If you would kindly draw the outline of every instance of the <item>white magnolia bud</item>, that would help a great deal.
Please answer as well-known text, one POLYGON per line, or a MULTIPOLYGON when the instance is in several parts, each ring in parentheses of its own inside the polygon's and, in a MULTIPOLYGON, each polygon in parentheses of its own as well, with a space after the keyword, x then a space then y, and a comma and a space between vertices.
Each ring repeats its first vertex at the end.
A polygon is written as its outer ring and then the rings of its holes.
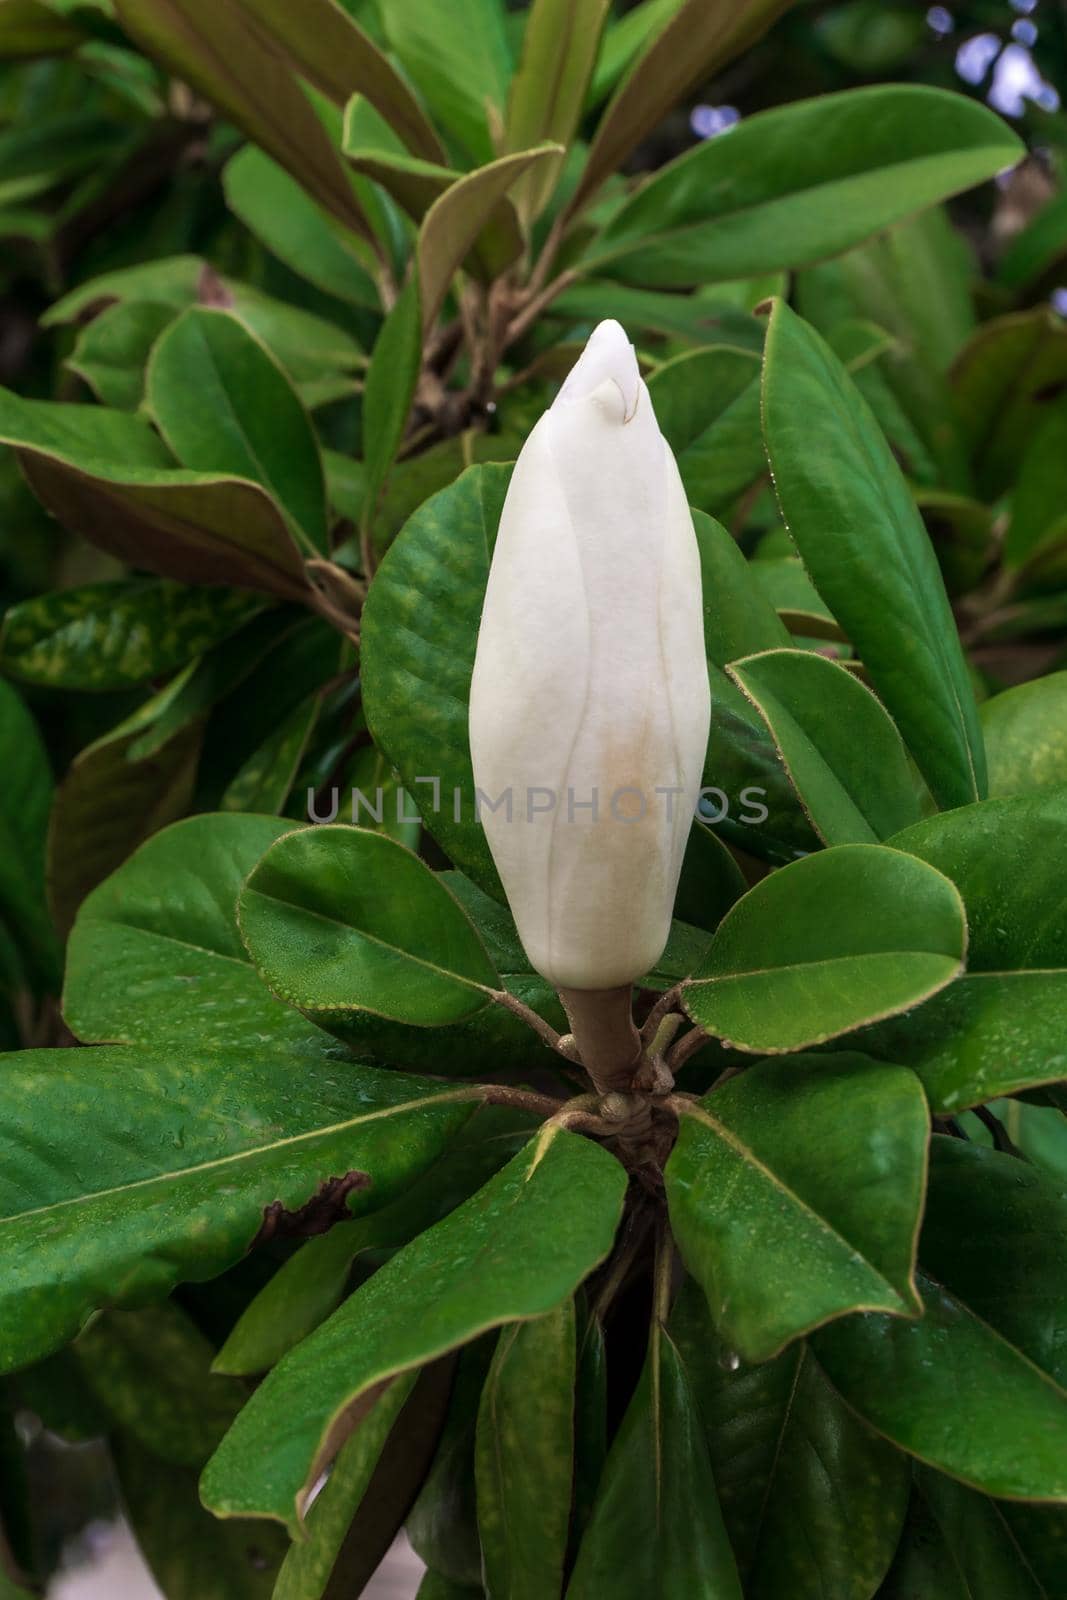
POLYGON ((655 965, 664 947, 707 745, 710 705, 703 640, 701 576, 693 523, 674 457, 660 431, 631 346, 618 322, 600 323, 550 409, 541 417, 519 456, 504 505, 482 615, 470 700, 470 741, 480 815, 525 948, 533 966, 558 988, 605 989, 628 984, 655 965))

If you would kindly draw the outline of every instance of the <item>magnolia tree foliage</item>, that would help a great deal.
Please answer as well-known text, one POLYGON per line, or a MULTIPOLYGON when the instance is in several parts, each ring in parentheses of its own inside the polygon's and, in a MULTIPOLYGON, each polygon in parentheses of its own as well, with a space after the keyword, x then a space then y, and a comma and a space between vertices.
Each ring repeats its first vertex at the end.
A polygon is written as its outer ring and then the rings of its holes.
POLYGON ((604 0, 298 0, 0 0, 8 130, 0 136, 5 285, 48 303, 0 409, 0 534, 8 604, 0 648, 0 896, 4 1055, 0 1105, 0 1595, 38 1593, 56 1557, 39 1483, 41 1436, 101 1444, 44 1458, 87 1520, 109 1460, 139 1543, 167 1600, 345 1600, 359 1595, 401 1526, 426 1564, 422 1600, 957 1600, 1061 1600, 1067 1592, 1067 739, 1064 325, 1044 299, 1067 241, 1062 204, 982 228, 992 180, 1025 155, 1017 133, 978 101, 915 83, 870 85, 774 106, 634 179, 634 154, 698 88, 806 27, 786 0, 644 0, 619 17, 604 0), (669 821, 631 809, 646 785, 682 795, 669 821), (943 207, 963 193, 981 261, 943 207))

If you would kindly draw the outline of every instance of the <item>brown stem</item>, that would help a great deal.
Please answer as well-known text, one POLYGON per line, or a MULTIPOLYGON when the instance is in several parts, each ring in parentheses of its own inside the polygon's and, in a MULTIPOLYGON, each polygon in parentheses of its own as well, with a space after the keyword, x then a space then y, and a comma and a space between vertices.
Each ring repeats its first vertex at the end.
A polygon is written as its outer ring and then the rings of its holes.
POLYGON ((565 1053, 560 1051, 561 1035, 549 1023, 530 1007, 506 990, 491 992, 494 1002, 508 1009, 539 1035, 549 1048, 559 1053, 565 1053))
POLYGON ((642 1043, 632 1018, 632 991, 629 985, 607 990, 580 990, 560 988, 559 993, 568 1017, 581 1061, 600 1094, 628 1093, 642 1058, 642 1043))
POLYGON ((666 991, 651 1009, 642 1027, 640 1036, 645 1049, 649 1047, 656 1036, 660 1025, 664 1018, 679 1007, 685 983, 679 983, 666 991))
POLYGON ((672 1073, 676 1075, 680 1069, 711 1037, 698 1026, 695 1026, 674 1045, 667 1058, 667 1063, 672 1073))
POLYGON ((496 1084, 483 1084, 476 1086, 478 1097, 484 1099, 487 1103, 531 1111, 535 1114, 546 1118, 553 1117, 560 1113, 561 1103, 558 1099, 529 1090, 496 1084))
POLYGON ((504 342, 504 349, 516 342, 528 329, 553 300, 581 276, 575 269, 568 269, 560 274, 550 283, 530 300, 508 325, 504 342))

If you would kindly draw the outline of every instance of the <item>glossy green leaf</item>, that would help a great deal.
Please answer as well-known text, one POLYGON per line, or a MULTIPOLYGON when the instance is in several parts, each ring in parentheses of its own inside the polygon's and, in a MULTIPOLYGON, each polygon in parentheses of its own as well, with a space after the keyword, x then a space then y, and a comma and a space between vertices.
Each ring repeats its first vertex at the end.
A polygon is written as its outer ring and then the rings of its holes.
POLYGON ((172 583, 138 579, 59 590, 16 605, 6 612, 0 647, 0 663, 6 671, 25 681, 49 687, 100 691, 131 687, 171 671, 223 640, 260 607, 257 601, 237 590, 186 588, 172 583))
POLYGON ((363 261, 358 237, 338 223, 287 172, 262 151, 249 144, 224 169, 223 180, 228 207, 273 254, 316 287, 350 304, 377 310, 380 302, 376 287, 363 261))
POLYGON ((779 648, 789 643, 789 635, 754 580, 754 572, 734 540, 720 524, 698 510, 693 516, 701 567, 705 642, 712 701, 712 719, 703 777, 711 807, 707 814, 732 845, 780 860, 792 860, 798 854, 818 844, 763 720, 723 668, 732 660, 758 650, 779 648), (768 813, 760 820, 759 807, 768 813))
POLYGON ((552 195, 562 162, 562 151, 569 147, 578 128, 605 21, 610 8, 609 0, 536 0, 527 13, 520 63, 510 87, 505 134, 508 151, 525 150, 545 140, 562 146, 560 159, 522 176, 514 191, 515 205, 525 220, 536 218, 552 195))
POLYGON ((1067 1346, 1063 1335, 1064 1199, 1062 1184, 1007 1156, 939 1137, 932 1142, 929 1208, 920 1243, 920 1257, 931 1276, 921 1280, 927 1312, 921 1321, 907 1325, 876 1316, 849 1319, 817 1335, 816 1353, 847 1402, 888 1438, 926 1462, 996 1497, 1067 1501, 1064 1436, 1067 1426, 1067 1346), (969 1404, 959 1408, 951 1398, 965 1382, 969 1404), (968 1230, 985 1226, 985 1237, 968 1239, 968 1230))
POLYGON ((108 306, 80 332, 73 351, 66 362, 68 368, 87 383, 97 399, 105 405, 132 411, 140 406, 144 393, 144 372, 152 346, 174 316, 173 308, 163 303, 149 300, 131 300, 108 306))
POLYGON ((427 1569, 417 1593, 416 1600, 484 1600, 484 1591, 480 1584, 476 1586, 455 1582, 443 1574, 427 1569))
POLYGON ((554 297, 545 315, 568 324, 578 321, 594 324, 605 317, 613 317, 631 331, 643 330, 684 340, 687 344, 700 346, 723 342, 729 337, 738 348, 758 350, 762 345, 762 328, 756 319, 696 294, 661 293, 595 278, 583 278, 554 297))
POLYGON ((320 716, 321 696, 316 694, 297 706, 281 720, 275 730, 241 767, 223 792, 219 804, 222 811, 276 814, 284 811, 320 716))
POLYGON ((894 836, 893 845, 932 864, 954 881, 966 905, 969 928, 968 971, 972 973, 1067 967, 1067 907, 1058 891, 1059 864, 1067 857, 1067 788, 1060 787, 977 804, 924 820, 894 836))
POLYGON ((397 1249, 448 1214, 475 1192, 526 1142, 533 1128, 528 1114, 508 1109, 481 1105, 436 1162, 412 1182, 400 1198, 366 1216, 307 1241, 280 1268, 243 1312, 216 1358, 215 1371, 251 1376, 267 1370, 330 1315, 342 1300, 354 1262, 367 1251, 397 1249))
POLYGON ((496 1338, 492 1329, 461 1349, 448 1363, 454 1369, 447 1410, 431 1466, 405 1524, 405 1532, 414 1550, 430 1569, 456 1583, 475 1587, 480 1598, 484 1596, 481 1548, 477 1525, 475 1454, 478 1409, 496 1338))
POLYGON ((252 872, 240 896, 238 915, 242 936, 259 973, 274 993, 309 1013, 366 1010, 394 1020, 431 1026, 462 1020, 483 1007, 500 983, 489 955, 465 912, 441 881, 419 858, 382 833, 330 824, 292 832, 272 846, 252 872))
POLYGON ((198 91, 296 178, 305 190, 344 224, 361 232, 366 228, 340 157, 291 64, 257 26, 244 3, 228 4, 222 12, 208 0, 115 0, 118 21, 145 53, 198 91))
POLYGON ((910 492, 875 421, 840 364, 817 335, 782 302, 777 301, 768 330, 763 392, 764 436, 784 519, 817 589, 847 633, 936 798, 945 806, 980 798, 985 786, 985 760, 973 689, 937 563, 910 492), (818 443, 830 433, 836 441, 832 458, 818 443))
POLYGON ((303 1048, 320 1057, 328 1041, 298 1014, 272 996, 252 969, 236 927, 236 902, 245 878, 272 843, 292 826, 274 817, 219 815, 189 818, 153 836, 85 900, 70 939, 63 1004, 67 1024, 82 1042, 180 1048, 195 1039, 199 1049, 255 1049, 274 1044, 294 1052, 303 1048))
MULTIPOLYGON (((1008 1594, 1021 1600, 1049 1600, 1063 1591, 1060 1587, 1047 1588, 1032 1566, 1031 1553, 1012 1527, 1012 1507, 1006 1502, 994 1501, 932 1470, 919 1471, 902 1544, 878 1600, 999 1600, 1008 1594)), ((1036 1515, 1051 1520, 1057 1513, 1043 1509, 1036 1515)))
POLYGON ((386 555, 370 589, 361 624, 364 708, 376 742, 400 773, 430 829, 456 865, 483 887, 503 898, 482 829, 476 817, 467 723, 467 710, 482 601, 510 467, 480 466, 469 469, 451 486, 425 503, 412 517, 386 555), (441 780, 436 805, 433 785, 416 781, 426 773, 441 780))
POLYGON ((6 1058, 2 1077, 4 1154, 0 1256, 4 1264, 0 1302, 0 1363, 5 1371, 40 1357, 70 1339, 93 1310, 102 1305, 135 1305, 164 1297, 177 1282, 214 1277, 241 1257, 262 1230, 272 1234, 308 1204, 333 1216, 383 1205, 439 1152, 470 1114, 471 1103, 433 1083, 346 1064, 343 1070, 323 1052, 317 1063, 275 1046, 213 1055, 188 1044, 180 1056, 124 1047, 81 1052, 47 1049, 6 1058), (49 1141, 32 1134, 44 1104, 49 1108, 49 1141), (300 1095, 293 1096, 294 1060, 299 1061, 300 1095))
POLYGON ((334 1427, 382 1383, 462 1344, 489 1327, 546 1313, 566 1299, 610 1250, 627 1181, 623 1168, 603 1149, 562 1129, 549 1127, 469 1201, 397 1254, 266 1379, 207 1468, 203 1484, 204 1501, 219 1514, 272 1515, 295 1529, 317 1474, 337 1449, 334 1427))
POLYGON ((40 730, 16 691, 7 682, 0 682, 0 764, 6 778, 0 792, 0 918, 20 950, 20 962, 33 990, 55 993, 63 960, 47 905, 45 879, 46 836, 53 799, 53 780, 40 730))
POLYGON ((806 639, 821 638, 844 641, 844 632, 814 587, 798 557, 786 555, 778 557, 759 556, 751 562, 751 575, 756 585, 774 608, 783 626, 791 636, 799 636, 806 639))
MULTIPOLYGON (((504 1060, 512 1073, 535 1072, 546 1066, 545 1043, 517 1016, 504 1005, 494 1003, 463 1021, 436 1028, 433 1043, 436 1073, 467 1078, 476 1073, 492 1074, 504 1060)), ((499 980, 498 989, 506 990, 538 1013, 561 1033, 570 1028, 555 990, 531 967, 509 912, 458 872, 444 872, 439 878, 463 907, 486 948, 499 980)), ((342 1039, 357 1057, 419 1070, 425 1059, 427 1039, 421 1026, 393 1021, 370 1013, 347 1009, 332 1013, 316 1012, 316 1021, 342 1039)), ((681 936, 670 939, 659 967, 670 985, 694 958, 691 932, 674 923, 681 936)))
POLYGON ((309 80, 342 107, 355 92, 365 96, 410 149, 431 159, 440 159, 443 149, 431 123, 402 75, 396 71, 388 56, 358 23, 352 7, 329 0, 309 0, 297 14, 287 0, 239 0, 241 4, 309 80))
POLYGON ((67 934, 84 899, 148 837, 186 813, 192 797, 203 732, 200 719, 184 724, 145 755, 135 749, 142 732, 150 725, 156 709, 164 705, 172 690, 167 688, 119 726, 80 752, 58 786, 49 823, 46 872, 51 909, 60 932, 67 934))
POLYGON ((848 845, 817 853, 777 871, 756 886, 728 912, 685 992, 686 1010, 706 1030, 748 1051, 771 1053, 803 1049, 920 1003, 950 982, 962 969, 967 930, 960 895, 946 876, 918 861, 879 845, 848 845), (869 905, 879 905, 879 917, 871 918, 869 905))
POLYGON ((457 0, 445 10, 413 0, 393 0, 380 15, 388 43, 441 128, 460 143, 478 161, 489 160, 494 155, 488 117, 498 126, 502 123, 511 65, 500 0, 457 0))
POLYGON ((282 370, 236 317, 216 309, 192 308, 177 319, 156 345, 147 374, 147 402, 160 429, 182 463, 193 470, 225 473, 261 484, 287 513, 315 552, 327 549, 325 490, 321 457, 307 414, 282 370))
POLYGON ((1067 783, 1067 672, 1057 672, 1008 689, 982 703, 981 714, 990 774, 990 796, 1000 798, 1067 783))
MULTIPOLYGON (((707 140, 659 171, 614 215, 587 257, 598 272, 650 287, 675 288, 794 267, 838 253, 917 209, 977 184, 1022 158, 1022 143, 999 117, 975 102, 923 85, 879 85, 799 102, 744 119, 727 140, 707 140)), ((673 24, 680 29, 685 12, 673 24)))
POLYGON ((524 242, 517 215, 506 194, 525 173, 556 163, 563 152, 560 145, 549 143, 501 157, 453 182, 428 209, 420 231, 417 254, 422 303, 422 325, 425 333, 437 318, 454 275, 482 235, 482 251, 492 248, 484 267, 495 277, 520 256, 524 242), (488 235, 484 232, 491 218, 494 226, 488 235))
POLYGON ((1067 383, 1067 325, 1049 306, 998 317, 982 324, 958 355, 951 374, 954 398, 981 493, 992 500, 1011 487, 1038 428, 1048 413, 1049 403, 1059 397, 1067 383))
POLYGON ((713 931, 730 908, 745 892, 746 884, 741 870, 727 848, 711 830, 698 821, 694 821, 686 848, 675 904, 675 911, 679 918, 696 926, 713 931))
POLYGON ((699 1286, 687 1279, 672 1312, 670 1327, 688 1369, 702 1421, 722 1510, 748 1596, 753 1600, 821 1600, 830 1593, 840 1600, 868 1600, 892 1560, 906 1512, 911 1476, 907 1459, 858 1420, 832 1389, 807 1346, 797 1342, 770 1362, 748 1366, 715 1336, 699 1286))
POLYGON ((561 1592, 570 1518, 574 1448, 575 1314, 572 1300, 544 1316, 502 1329, 482 1392, 477 1423, 475 1467, 479 1532, 486 1590, 491 1599, 518 1600, 561 1592))
MULTIPOLYGON (((291 1545, 274 1589, 273 1600, 318 1600, 338 1578, 337 1568, 353 1529, 353 1523, 368 1492, 405 1403, 411 1399, 417 1372, 404 1376, 387 1388, 338 1456, 328 1480, 308 1512, 306 1541, 291 1545)), ((348 1592, 357 1593, 352 1572, 346 1571, 343 1578, 352 1584, 348 1592)))
POLYGON ((1067 530, 1066 515, 1060 484, 1061 470, 1067 443, 1067 404, 1061 400, 1036 420, 1035 430, 1027 445, 1012 496, 1011 518, 1005 538, 1003 552, 1006 565, 1012 568, 1024 567, 1067 530))
POLYGON ((649 392, 661 430, 674 452, 691 505, 712 514, 720 512, 767 472, 759 431, 760 397, 760 361, 758 352, 722 344, 676 356, 656 369, 649 379, 649 392))
POLYGON ((260 486, 219 475, 175 470, 163 444, 143 419, 101 408, 28 401, 0 391, 0 441, 14 446, 31 488, 65 527, 136 566, 192 583, 231 583, 299 600, 307 594, 300 554, 277 507, 260 486))
POLYGON ((173 1301, 129 1311, 107 1310, 84 1329, 73 1349, 90 1389, 109 1416, 162 1462, 179 1467, 201 1467, 219 1443, 248 1396, 244 1384, 212 1373, 213 1347, 188 1316, 173 1301))
POLYGON ((895 727, 876 696, 846 670, 823 656, 799 650, 777 650, 742 658, 728 669, 765 719, 806 810, 825 845, 879 842, 919 819, 919 805, 904 746, 895 727))
POLYGON ((196 1470, 163 1464, 126 1431, 110 1439, 110 1450, 125 1510, 141 1553, 156 1583, 169 1600, 271 1600, 276 1578, 287 1547, 283 1531, 266 1523, 222 1523, 210 1516, 199 1502, 196 1470))
POLYGON ((721 1600, 740 1600, 741 1588, 719 1505, 703 1432, 682 1358, 668 1333, 656 1327, 642 1374, 610 1451, 598 1494, 567 1592, 567 1600, 599 1600, 608 1593, 620 1600, 678 1600, 698 1595, 721 1600))
POLYGON ((662 15, 664 25, 656 31, 648 48, 638 58, 617 89, 602 116, 588 154, 581 181, 568 209, 574 212, 586 204, 608 178, 622 167, 627 157, 692 89, 716 76, 735 57, 756 41, 791 2, 786 0, 687 0, 682 4, 656 9, 656 24, 662 15))
POLYGON ((665 1170, 673 1231, 688 1269, 704 1288, 715 1324, 729 1348, 753 1363, 771 1358, 792 1339, 850 1311, 878 1309, 906 1317, 919 1311, 913 1277, 915 1246, 925 1184, 928 1117, 922 1090, 911 1072, 856 1056, 810 1057, 757 1065, 684 1110, 677 1143, 665 1170))
POLYGON ((589 1314, 579 1324, 574 1409, 574 1473, 571 1530, 571 1550, 576 1551, 587 1528, 606 1461, 608 1449, 608 1383, 606 1343, 602 1323, 595 1315, 589 1314))
POLYGON ((366 378, 363 407, 363 425, 365 521, 370 521, 376 508, 378 498, 402 441, 416 387, 422 355, 420 290, 417 274, 413 270, 384 322, 375 344, 366 378))

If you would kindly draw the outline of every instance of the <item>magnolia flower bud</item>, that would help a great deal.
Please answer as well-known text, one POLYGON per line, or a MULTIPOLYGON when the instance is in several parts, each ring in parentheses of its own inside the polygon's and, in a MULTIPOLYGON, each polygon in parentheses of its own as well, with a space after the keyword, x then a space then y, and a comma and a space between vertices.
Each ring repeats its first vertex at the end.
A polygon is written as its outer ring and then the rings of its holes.
POLYGON ((540 418, 519 456, 505 502, 485 597, 471 691, 469 730, 479 812, 527 954, 535 968, 559 989, 609 989, 628 984, 655 965, 664 947, 706 750, 710 710, 703 637, 700 566, 692 520, 674 457, 660 431, 631 346, 618 322, 606 321, 598 326, 550 409, 540 418))

